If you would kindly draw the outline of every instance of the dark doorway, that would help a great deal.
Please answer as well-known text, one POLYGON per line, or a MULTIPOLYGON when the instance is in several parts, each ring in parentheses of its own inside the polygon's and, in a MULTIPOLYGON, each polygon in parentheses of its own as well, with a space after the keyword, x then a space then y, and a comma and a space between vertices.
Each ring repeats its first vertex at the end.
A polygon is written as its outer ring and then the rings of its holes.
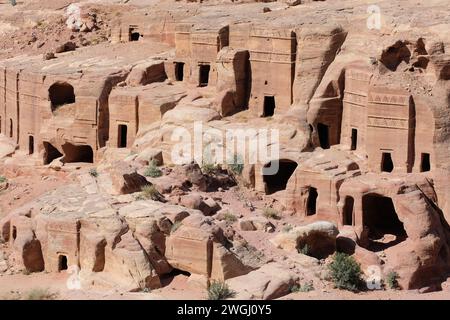
POLYGON ((2 119, 0 116, 0 135, 2 132, 2 119))
POLYGON ((9 129, 10 127, 9 136, 10 137, 12 138, 13 136, 13 121, 14 120, 10 119, 10 124, 9 129))
POLYGON ((351 150, 356 150, 357 148, 357 136, 358 132, 357 129, 352 128, 351 135, 351 150))
MULTIPOLYGON (((287 182, 294 172, 297 166, 296 162, 289 160, 279 160, 278 165, 279 165, 278 170, 275 174, 271 175, 269 174, 263 175, 263 180, 266 186, 266 194, 270 194, 286 189, 287 182)), ((266 168, 275 166, 276 164, 274 160, 265 166, 266 168)))
POLYGON ((324 149, 328 149, 330 148, 329 139, 329 128, 328 126, 321 123, 318 123, 317 127, 319 138, 320 146, 324 149))
POLYGON ((175 77, 176 81, 183 81, 184 77, 184 69, 185 63, 179 62, 175 62, 175 77))
POLYGON ((349 196, 346 196, 344 203, 343 212, 343 225, 353 225, 353 216, 354 202, 354 198, 349 196))
POLYGON ((29 155, 32 155, 34 152, 34 137, 30 135, 29 138, 29 155))
POLYGON ((57 150, 54 146, 47 142, 43 142, 44 148, 44 164, 49 164, 54 160, 63 156, 64 155, 57 150))
POLYGON ((17 237, 17 230, 16 226, 13 226, 12 230, 12 234, 13 242, 17 237))
POLYGON ((127 125, 119 125, 118 128, 118 148, 126 148, 127 146, 127 125))
POLYGON ((430 171, 431 167, 430 160, 430 154, 428 153, 422 153, 421 156, 421 165, 420 170, 421 172, 425 172, 430 171))
POLYGON ((67 270, 68 268, 68 261, 67 256, 63 255, 60 255, 58 261, 58 270, 60 271, 67 270))
POLYGON ((402 222, 398 218, 392 199, 390 197, 386 197, 376 194, 370 194, 363 196, 362 202, 363 210, 363 226, 368 229, 369 249, 374 251, 378 251, 386 249, 405 240, 407 235, 402 222), (387 235, 391 235, 391 237, 387 237, 387 235))
POLYGON ((275 107, 276 107, 275 98, 274 96, 265 96, 264 99, 264 104, 263 117, 269 117, 274 115, 275 107))
POLYGON ((200 87, 204 87, 208 86, 209 81, 210 65, 206 65, 200 65, 199 68, 199 85, 200 87))
POLYGON ((63 82, 58 82, 49 87, 49 98, 51 102, 51 108, 53 112, 59 107, 63 105, 75 103, 75 97, 74 90, 73 86, 67 83, 63 82))
POLYGON ((316 188, 312 187, 310 187, 307 201, 306 206, 307 206, 306 210, 307 216, 315 215, 316 213, 317 205, 317 201, 318 193, 316 188))
POLYGON ((63 162, 65 163, 84 162, 89 163, 93 163, 93 149, 88 145, 81 145, 79 146, 68 143, 65 143, 62 147, 64 154, 63 162))
POLYGON ((383 153, 382 156, 381 171, 386 172, 392 172, 394 168, 394 165, 392 160, 391 153, 383 153))
POLYGON ((129 41, 139 41, 141 36, 141 34, 133 28, 130 28, 129 31, 129 41))

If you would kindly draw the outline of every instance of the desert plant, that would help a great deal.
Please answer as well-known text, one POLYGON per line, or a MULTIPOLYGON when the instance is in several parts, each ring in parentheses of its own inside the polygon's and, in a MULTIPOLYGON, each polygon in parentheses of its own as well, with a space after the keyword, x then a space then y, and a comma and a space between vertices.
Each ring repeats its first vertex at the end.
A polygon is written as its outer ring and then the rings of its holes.
POLYGON ((0 183, 3 183, 7 181, 7 178, 3 176, 0 176, 0 183))
POLYGON ((225 283, 226 282, 213 280, 209 287, 208 288, 208 300, 225 300, 225 299, 234 297, 236 293, 228 287, 229 286, 225 283))
POLYGON ((398 289, 399 287, 398 279, 399 277, 398 273, 394 271, 392 271, 388 273, 386 277, 386 282, 390 289, 398 289))
POLYGON ((16 1, 17 0, 10 0, 11 5, 14 6, 17 4, 16 1))
POLYGON ((174 223, 173 223, 171 227, 171 233, 173 233, 182 225, 181 221, 179 221, 174 223))
POLYGON ((306 255, 309 255, 310 249, 308 245, 309 244, 306 244, 300 248, 297 249, 298 253, 306 255))
POLYGON ((234 155, 234 159, 233 163, 228 164, 229 169, 235 174, 237 175, 241 175, 244 168, 243 160, 241 156, 239 155, 234 155))
POLYGON ((268 207, 270 208, 265 208, 263 211, 263 215, 267 218, 276 219, 276 220, 280 219, 278 212, 278 211, 273 208, 272 208, 268 207))
POLYGON ((302 285, 300 284, 296 284, 290 287, 290 291, 291 293, 300 292, 308 292, 314 290, 314 287, 312 282, 309 282, 302 285))
POLYGON ((333 257, 333 261, 329 265, 330 275, 333 282, 336 288, 343 289, 351 291, 358 291, 359 288, 362 282, 361 276, 362 272, 360 266, 354 258, 344 253, 336 252, 333 257))
POLYGON ((144 176, 154 178, 159 177, 163 175, 162 171, 158 168, 156 163, 153 159, 149 164, 144 173, 144 176))
POLYGON ((202 173, 208 175, 216 174, 219 169, 218 165, 217 165, 213 163, 203 162, 201 168, 202 173))
POLYGON ((57 294, 55 293, 50 292, 49 289, 35 288, 37 289, 32 289, 32 290, 28 292, 27 296, 24 298, 27 300, 53 300, 57 298, 57 294))
POLYGON ((89 169, 89 174, 90 176, 95 178, 98 177, 98 173, 96 168, 93 168, 89 169))
POLYGON ((161 200, 163 197, 154 185, 144 185, 141 190, 141 194, 144 199, 150 199, 156 201, 161 201, 161 200))
POLYGON ((224 219, 227 223, 228 222, 232 223, 237 221, 237 217, 233 214, 229 212, 226 212, 223 217, 223 221, 224 219))
POLYGON ((286 233, 290 232, 293 228, 292 226, 288 224, 288 225, 283 226, 282 231, 282 232, 286 233))

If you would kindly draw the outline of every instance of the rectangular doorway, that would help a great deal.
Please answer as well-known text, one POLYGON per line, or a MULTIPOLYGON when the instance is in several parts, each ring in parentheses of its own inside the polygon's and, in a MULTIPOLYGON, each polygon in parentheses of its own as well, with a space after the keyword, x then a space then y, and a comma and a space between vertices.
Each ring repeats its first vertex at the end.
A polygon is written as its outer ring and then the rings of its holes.
POLYGON ((127 146, 127 125, 124 125, 122 124, 118 126, 118 148, 126 148, 127 146))

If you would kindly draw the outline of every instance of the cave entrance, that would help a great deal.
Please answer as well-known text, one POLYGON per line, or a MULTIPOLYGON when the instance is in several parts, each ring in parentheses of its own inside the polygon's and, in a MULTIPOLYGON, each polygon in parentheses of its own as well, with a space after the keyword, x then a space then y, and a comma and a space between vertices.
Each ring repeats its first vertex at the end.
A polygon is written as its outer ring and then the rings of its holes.
POLYGON ((58 82, 49 87, 49 98, 51 102, 51 107, 53 113, 57 108, 67 104, 75 103, 75 95, 73 86, 68 83, 64 82, 58 82))
POLYGON ((93 149, 88 145, 79 145, 81 146, 74 145, 70 143, 65 143, 62 147, 64 154, 64 160, 63 158, 64 163, 83 162, 89 163, 93 163, 93 149))
POLYGON ((29 155, 32 155, 34 152, 34 138, 31 134, 29 137, 29 155))
POLYGON ((428 153, 422 153, 421 156, 421 163, 420 170, 421 172, 425 172, 430 171, 431 167, 430 158, 430 154, 428 153))
POLYGON ((129 28, 129 41, 139 41, 142 35, 138 32, 136 28, 129 28))
POLYGON ((285 190, 289 179, 292 175, 297 167, 297 163, 293 161, 284 159, 282 160, 276 160, 272 161, 265 165, 264 171, 270 171, 272 170, 267 168, 276 168, 277 163, 278 161, 278 170, 273 174, 267 174, 269 173, 263 175, 263 180, 265 184, 266 194, 270 194, 274 193, 278 191, 285 190))
POLYGON ((392 159, 391 153, 385 152, 382 153, 381 171, 384 172, 392 172, 394 168, 394 165, 392 159))
POLYGON ((363 226, 368 229, 369 249, 373 251, 381 251, 406 240, 407 236, 403 223, 398 218, 392 199, 389 197, 382 196, 377 194, 368 194, 363 196, 362 200, 363 216, 363 226))
POLYGON ((316 188, 314 187, 309 187, 309 191, 306 206, 306 210, 307 216, 311 216, 316 214, 317 208, 317 203, 318 193, 316 188))
POLYGON ((118 126, 118 148, 126 148, 127 146, 127 125, 124 125, 122 124, 118 126))
POLYGON ((17 230, 16 226, 13 226, 12 231, 12 236, 13 242, 17 237, 17 230))
POLYGON ((54 160, 63 156, 64 155, 57 150, 53 145, 47 142, 43 142, 44 148, 44 163, 45 165, 49 164, 54 160))
POLYGON ((66 255, 59 255, 58 260, 58 271, 68 270, 68 260, 66 255))
POLYGON ((184 77, 184 69, 185 63, 179 62, 175 62, 175 77, 176 81, 183 81, 184 77))
POLYGON ((210 65, 208 64, 203 64, 199 66, 199 87, 204 87, 208 86, 209 80, 210 69, 210 65))
POLYGON ((263 113, 263 117, 269 117, 274 115, 275 107, 276 109, 275 97, 273 96, 265 96, 264 99, 263 113))
POLYGON ((353 128, 352 127, 351 136, 351 150, 355 150, 357 149, 357 145, 358 133, 357 129, 353 128))
POLYGON ((353 221, 354 221, 353 217, 354 205, 354 198, 350 196, 346 196, 344 201, 343 214, 343 225, 353 225, 353 221))
POLYGON ((326 125, 321 123, 318 123, 317 127, 319 138, 320 146, 324 149, 328 149, 330 148, 329 137, 329 126, 326 125))

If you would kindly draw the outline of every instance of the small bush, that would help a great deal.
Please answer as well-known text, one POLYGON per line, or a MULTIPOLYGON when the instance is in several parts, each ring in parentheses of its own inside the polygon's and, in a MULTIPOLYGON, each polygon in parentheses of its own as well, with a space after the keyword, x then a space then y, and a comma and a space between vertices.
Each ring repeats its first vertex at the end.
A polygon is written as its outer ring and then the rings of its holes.
POLYGON ((0 183, 3 183, 7 181, 7 178, 3 176, 0 176, 0 183))
POLYGON ((229 289, 228 285, 224 282, 214 280, 210 285, 208 289, 208 300, 225 300, 225 299, 234 297, 236 293, 233 290, 229 289))
POLYGON ((263 215, 267 218, 276 219, 276 220, 280 219, 278 212, 278 211, 272 208, 265 208, 263 212, 263 215))
POLYGON ((292 226, 288 224, 288 225, 283 226, 282 231, 282 232, 286 233, 290 232, 293 228, 292 226))
POLYGON ((162 171, 158 168, 155 161, 153 160, 152 160, 149 165, 146 169, 143 176, 155 178, 163 175, 162 171))
POLYGON ((141 192, 142 190, 141 196, 142 194, 143 199, 150 199, 156 201, 161 201, 161 200, 163 197, 154 185, 147 185, 143 187, 142 186, 141 192))
POLYGON ((237 221, 238 220, 236 216, 233 214, 229 212, 226 212, 223 217, 223 219, 227 222, 228 222, 232 223, 237 221))
POLYGON ((57 294, 55 293, 50 292, 49 289, 45 289, 37 288, 38 289, 33 289, 29 292, 25 298, 27 300, 54 300, 57 298, 57 294))
POLYGON ((314 287, 312 282, 309 282, 302 285, 300 284, 293 285, 290 289, 291 294, 292 293, 301 292, 309 292, 314 290, 314 287))
POLYGON ((392 289, 398 289, 399 287, 398 279, 399 277, 398 273, 394 271, 392 271, 388 273, 386 277, 386 282, 389 288, 392 289))
POLYGON ((306 255, 309 255, 310 249, 308 245, 309 244, 305 244, 303 247, 299 248, 298 249, 298 253, 306 255))
POLYGON ((171 227, 171 233, 173 233, 182 225, 181 221, 179 221, 174 223, 173 223, 171 227))
POLYGON ((89 171, 89 175, 95 178, 98 177, 98 173, 96 168, 91 168, 89 171))
POLYGON ((242 158, 240 155, 236 155, 235 154, 233 163, 229 164, 228 165, 229 169, 235 174, 237 175, 241 175, 244 168, 244 166, 242 158))
POLYGON ((208 175, 212 175, 216 173, 219 169, 219 168, 216 164, 210 163, 206 163, 204 162, 201 167, 201 169, 202 173, 208 175))
POLYGON ((333 282, 336 288, 343 289, 351 291, 358 291, 361 285, 362 281, 361 276, 362 272, 360 266, 354 258, 344 253, 337 252, 333 257, 333 261, 329 265, 330 275, 333 282))

